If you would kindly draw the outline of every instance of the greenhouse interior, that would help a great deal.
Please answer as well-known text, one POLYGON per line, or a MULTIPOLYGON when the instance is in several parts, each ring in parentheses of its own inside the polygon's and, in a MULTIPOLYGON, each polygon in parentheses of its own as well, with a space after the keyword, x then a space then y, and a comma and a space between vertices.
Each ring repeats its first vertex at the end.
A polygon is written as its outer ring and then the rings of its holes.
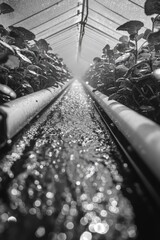
POLYGON ((151 240, 158 240, 160 235, 160 0, 4 0, 0 0, 0 240, 151 240))

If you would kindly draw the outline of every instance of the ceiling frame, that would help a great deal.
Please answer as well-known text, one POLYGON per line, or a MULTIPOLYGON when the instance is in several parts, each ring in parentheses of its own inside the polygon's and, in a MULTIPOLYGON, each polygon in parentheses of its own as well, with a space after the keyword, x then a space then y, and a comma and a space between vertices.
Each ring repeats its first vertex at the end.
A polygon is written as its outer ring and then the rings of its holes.
POLYGON ((41 10, 29 16, 28 16, 25 18, 13 24, 13 26, 14 26, 22 22, 31 18, 36 15, 38 15, 38 14, 47 10, 51 8, 51 7, 55 7, 54 6, 59 4, 60 3, 64 1, 65 0, 59 0, 59 1, 41 10))

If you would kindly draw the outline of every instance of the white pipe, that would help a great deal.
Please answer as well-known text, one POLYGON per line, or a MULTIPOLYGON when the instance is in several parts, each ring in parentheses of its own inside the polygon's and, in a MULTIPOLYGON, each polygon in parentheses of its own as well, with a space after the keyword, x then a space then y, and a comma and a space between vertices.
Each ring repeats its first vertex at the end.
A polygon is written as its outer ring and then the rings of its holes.
MULTIPOLYGON (((27 95, 17 99, 4 104, 4 105, 0 106, 0 115, 1 113, 3 114, 0 116, 7 115, 6 119, 5 128, 5 135, 6 140, 11 138, 14 136, 26 125, 43 109, 62 91, 67 88, 70 84, 70 82, 69 82, 62 88, 58 88, 50 87, 46 89, 27 95)), ((2 130, 1 131, 0 136, 1 139, 4 139, 4 131, 2 134, 2 130)), ((1 130, 2 126, 0 128, 1 130)))
POLYGON ((92 92, 93 88, 86 85, 87 89, 89 90, 91 94, 97 101, 104 110, 106 112, 117 127, 123 134, 138 153, 140 155, 144 162, 149 168, 156 177, 160 182, 160 126, 147 118, 141 115, 116 101, 112 100, 108 100, 107 96, 97 91, 94 93, 92 92))

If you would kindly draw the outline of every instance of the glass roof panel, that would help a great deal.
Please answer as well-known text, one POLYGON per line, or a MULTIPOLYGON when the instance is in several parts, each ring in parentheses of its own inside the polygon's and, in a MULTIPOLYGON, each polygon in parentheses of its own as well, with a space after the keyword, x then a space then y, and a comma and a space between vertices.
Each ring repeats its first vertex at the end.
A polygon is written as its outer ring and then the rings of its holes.
POLYGON ((46 30, 52 27, 54 27, 58 26, 58 25, 63 23, 67 20, 69 19, 73 19, 75 16, 78 21, 80 18, 80 14, 78 18, 75 6, 71 8, 70 8, 66 11, 57 16, 54 16, 45 22, 44 22, 40 24, 36 24, 38 25, 33 27, 35 28, 29 29, 33 31, 34 29, 34 33, 37 34, 44 30, 46 30))
MULTIPOLYGON (((36 40, 42 38, 46 39, 51 46, 54 52, 59 54, 64 59, 66 64, 74 71, 78 69, 87 69, 94 56, 101 56, 103 47, 108 44, 112 47, 114 47, 121 35, 127 35, 128 32, 116 31, 116 28, 127 21, 132 20, 141 20, 145 25, 140 32, 144 32, 145 28, 151 28, 151 21, 150 17, 146 16, 144 12, 144 6, 145 0, 92 0, 88 0, 88 12, 87 21, 85 25, 83 40, 82 41, 81 54, 78 59, 77 55, 78 51, 78 41, 81 31, 82 15, 82 6, 83 0, 3 0, 5 1, 0 0, 2 2, 9 4, 14 10, 14 12, 7 14, 1 14, 1 23, 6 28, 11 25, 24 27, 36 34, 36 40), (77 58, 78 60, 77 67, 76 66, 77 58)), ((86 15, 86 9, 83 15, 86 15)))
POLYGON ((52 36, 58 34, 56 33, 60 33, 71 28, 75 26, 78 21, 77 17, 70 19, 68 19, 65 21, 61 23, 54 25, 53 23, 53 26, 43 30, 37 33, 37 37, 38 39, 40 38, 44 38, 46 39, 51 37, 52 36))

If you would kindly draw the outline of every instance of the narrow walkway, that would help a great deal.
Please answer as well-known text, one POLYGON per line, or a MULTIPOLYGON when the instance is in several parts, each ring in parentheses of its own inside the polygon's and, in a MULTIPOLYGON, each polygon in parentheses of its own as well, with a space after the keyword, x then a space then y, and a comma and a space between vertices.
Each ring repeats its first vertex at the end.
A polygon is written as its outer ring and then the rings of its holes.
POLYGON ((110 240, 137 239, 137 227, 135 221, 135 215, 132 204, 123 194, 124 188, 128 195, 132 193, 132 189, 125 186, 125 181, 121 175, 121 170, 119 166, 122 164, 127 174, 130 175, 130 171, 126 163, 123 162, 122 158, 108 132, 103 125, 98 115, 93 106, 92 101, 85 93, 80 83, 74 81, 68 93, 56 101, 29 129, 15 143, 12 149, 2 160, 0 164, 0 239, 7 240, 21 239, 22 240, 34 239, 57 240, 74 240, 78 239, 83 240, 110 240))

